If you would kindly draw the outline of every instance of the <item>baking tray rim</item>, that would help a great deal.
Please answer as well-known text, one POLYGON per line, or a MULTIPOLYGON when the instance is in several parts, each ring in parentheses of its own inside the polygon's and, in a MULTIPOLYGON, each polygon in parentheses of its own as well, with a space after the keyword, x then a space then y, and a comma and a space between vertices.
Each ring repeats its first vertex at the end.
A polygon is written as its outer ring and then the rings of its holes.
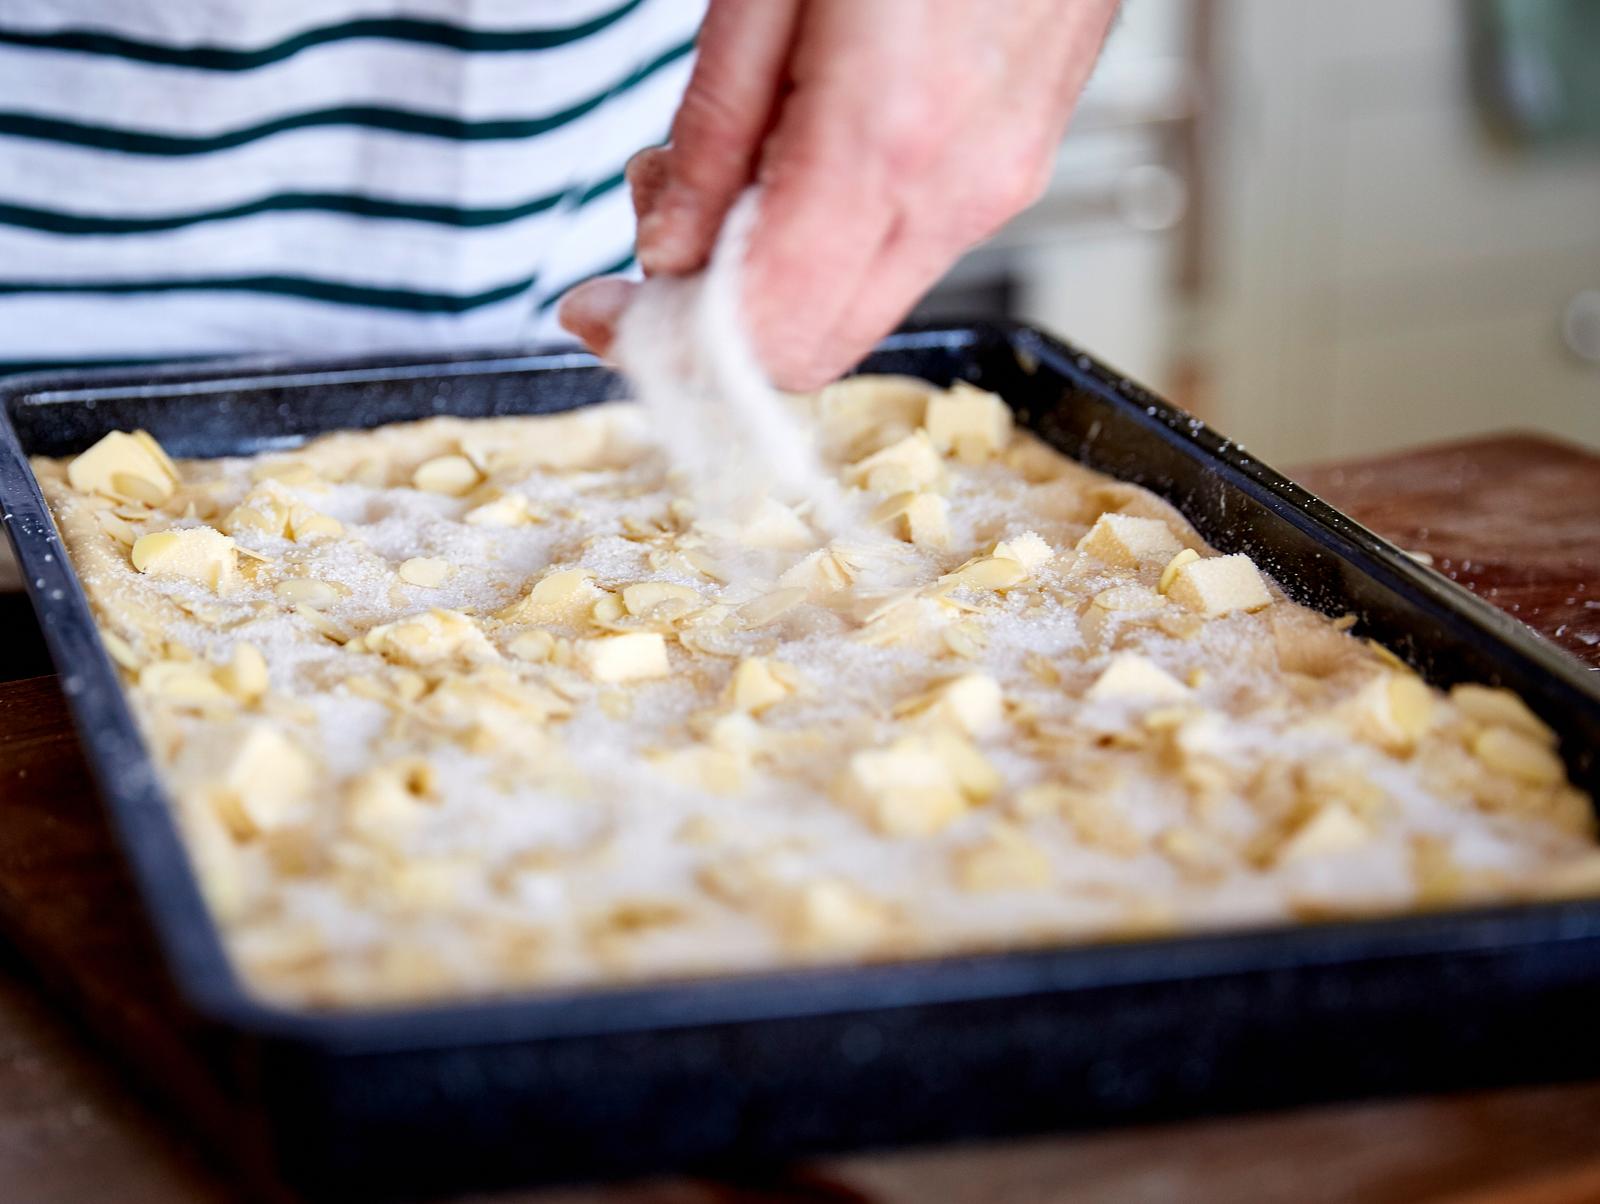
MULTIPOLYGON (((61 679, 87 761, 171 977, 184 1002, 199 1017, 249 1036, 302 1043, 344 1053, 371 1053, 684 1028, 1196 980, 1221 976, 1513 949, 1600 938, 1600 899, 1497 904, 1325 921, 1241 925, 1177 934, 1067 943, 856 964, 826 964, 356 1008, 284 1006, 250 992, 227 956, 218 925, 200 896, 190 861, 120 681, 99 640, 93 616, 11 421, 15 407, 145 397, 181 398, 220 391, 576 369, 610 370, 589 353, 557 346, 318 359, 272 356, 233 357, 140 369, 121 367, 28 373, 0 380, 0 501, 6 526, 54 662, 76 666, 61 679), (133 764, 114 765, 96 709, 132 744, 133 764)), ((1048 362, 1068 380, 1124 402, 1127 417, 1191 456, 1348 562, 1352 551, 1382 567, 1390 588, 1423 596, 1544 671, 1600 715, 1600 680, 1537 634, 1250 456, 1240 446, 1069 344, 1019 322, 930 323, 889 336, 882 351, 973 348, 986 338, 1007 344, 1020 361, 1048 362)))

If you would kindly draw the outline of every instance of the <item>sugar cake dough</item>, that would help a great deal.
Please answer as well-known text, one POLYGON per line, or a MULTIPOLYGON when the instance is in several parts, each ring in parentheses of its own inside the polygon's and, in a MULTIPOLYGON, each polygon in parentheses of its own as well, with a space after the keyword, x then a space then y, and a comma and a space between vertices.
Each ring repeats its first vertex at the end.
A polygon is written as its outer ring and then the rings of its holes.
POLYGON ((330 435, 284 453, 176 464, 143 432, 116 432, 74 459, 34 464, 165 782, 205 894, 243 978, 260 995, 295 1005, 343 1006, 1154 934, 1587 892, 1600 886, 1591 801, 1567 781, 1551 732, 1512 694, 1480 686, 1434 691, 1390 654, 1290 601, 1248 556, 1216 554, 1173 509, 1146 491, 1088 471, 1011 426, 1009 410, 989 393, 895 377, 859 377, 795 401, 856 519, 850 533, 824 543, 810 515, 773 499, 702 521, 630 403, 549 416, 425 421, 330 435))

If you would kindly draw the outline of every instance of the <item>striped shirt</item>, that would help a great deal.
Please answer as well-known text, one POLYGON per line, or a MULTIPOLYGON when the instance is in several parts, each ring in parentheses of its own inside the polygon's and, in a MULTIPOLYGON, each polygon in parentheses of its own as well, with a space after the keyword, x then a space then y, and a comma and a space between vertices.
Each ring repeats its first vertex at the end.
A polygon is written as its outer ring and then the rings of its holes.
POLYGON ((0 371, 86 361, 134 362, 244 352, 331 353, 489 345, 551 335, 554 300, 577 279, 630 266, 634 223, 621 169, 632 151, 662 140, 687 79, 702 0, 7 0, 0 4, 0 371))

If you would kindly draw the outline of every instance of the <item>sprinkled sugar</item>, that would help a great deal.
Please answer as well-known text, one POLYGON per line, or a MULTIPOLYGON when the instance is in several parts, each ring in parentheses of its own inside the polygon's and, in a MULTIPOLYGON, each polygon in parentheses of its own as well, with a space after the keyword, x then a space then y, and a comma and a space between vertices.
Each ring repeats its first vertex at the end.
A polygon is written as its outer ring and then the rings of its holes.
POLYGON ((74 486, 61 462, 34 464, 130 691, 231 955, 256 991, 294 1004, 343 1005, 1143 934, 1591 890, 1600 880, 1588 800, 1565 781, 1545 727, 1507 694, 1439 695, 1385 655, 1272 592, 1172 591, 1177 558, 1111 564, 1076 546, 1105 512, 1164 523, 1159 545, 1215 555, 1176 512, 1146 492, 1099 477, 1016 433, 988 395, 892 378, 857 378, 793 403, 858 527, 830 541, 805 506, 703 514, 647 438, 637 409, 620 403, 556 417, 441 419, 326 437, 287 454, 163 466, 136 438, 104 450, 74 486), (142 535, 203 526, 235 541, 220 564, 178 545, 153 573, 134 570, 128 549, 142 535), (265 693, 230 668, 248 644, 269 666, 265 693), (138 475, 153 504, 117 494, 118 473, 138 475))

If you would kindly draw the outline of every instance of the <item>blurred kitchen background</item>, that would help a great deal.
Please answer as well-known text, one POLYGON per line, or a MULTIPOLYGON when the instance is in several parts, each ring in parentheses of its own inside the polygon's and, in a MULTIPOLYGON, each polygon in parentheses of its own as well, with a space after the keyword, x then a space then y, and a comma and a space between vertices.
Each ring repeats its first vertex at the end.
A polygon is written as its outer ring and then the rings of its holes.
POLYGON ((1130 0, 1067 139, 1047 198, 954 270, 921 311, 928 314, 1002 313, 1043 324, 1189 408, 1275 465, 1286 466, 1495 430, 1533 429, 1600 446, 1600 0, 1130 0))

